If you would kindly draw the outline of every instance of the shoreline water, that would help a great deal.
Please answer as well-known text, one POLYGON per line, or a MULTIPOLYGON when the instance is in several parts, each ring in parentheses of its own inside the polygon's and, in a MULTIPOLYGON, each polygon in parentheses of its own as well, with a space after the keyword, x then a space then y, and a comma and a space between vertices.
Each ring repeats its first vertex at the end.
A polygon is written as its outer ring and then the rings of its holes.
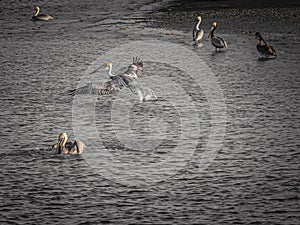
POLYGON ((190 32, 193 27, 198 15, 202 15, 202 22, 201 26, 208 31, 213 21, 217 21, 219 25, 218 32, 233 34, 231 33, 244 34, 253 34, 257 31, 264 33, 286 34, 290 34, 299 35, 300 13, 300 6, 295 2, 284 2, 279 0, 265 7, 267 1, 253 1, 253 5, 249 5, 248 1, 241 3, 236 3, 236 1, 189 1, 180 1, 170 4, 168 8, 163 8, 157 12, 150 13, 150 18, 152 19, 151 26, 155 28, 162 28, 170 30, 177 30, 190 32), (261 8, 258 6, 265 6, 261 8))
POLYGON ((298 1, 292 0, 287 1, 283 0, 276 0, 272 1, 266 0, 245 0, 241 1, 237 0, 178 0, 174 2, 173 1, 174 6, 170 8, 175 11, 193 11, 193 10, 202 8, 203 9, 222 9, 229 8, 234 9, 232 8, 239 9, 250 9, 273 8, 289 8, 300 7, 300 5, 298 1))

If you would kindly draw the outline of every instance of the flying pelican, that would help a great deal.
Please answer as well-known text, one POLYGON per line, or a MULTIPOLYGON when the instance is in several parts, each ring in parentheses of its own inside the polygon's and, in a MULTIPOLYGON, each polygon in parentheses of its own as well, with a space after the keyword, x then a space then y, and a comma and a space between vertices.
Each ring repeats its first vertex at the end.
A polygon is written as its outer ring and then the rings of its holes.
POLYGON ((201 41, 203 37, 204 33, 204 32, 201 28, 201 31, 199 27, 201 23, 201 16, 198 16, 197 18, 198 22, 197 22, 193 31, 193 40, 195 43, 195 45, 199 44, 201 41))
POLYGON ((39 15, 40 10, 39 6, 36 6, 34 11, 33 13, 32 20, 36 21, 40 20, 41 21, 46 21, 51 20, 54 18, 49 15, 45 14, 41 14, 39 15))
POLYGON ((58 138, 58 143, 52 145, 52 150, 53 150, 55 154, 81 154, 85 151, 84 150, 86 147, 81 141, 77 140, 74 141, 74 143, 70 140, 68 140, 68 138, 67 134, 63 132, 63 133, 60 134, 58 138))
POLYGON ((211 42, 212 44, 216 49, 216 53, 218 50, 219 49, 226 48, 228 47, 226 42, 223 38, 219 37, 215 37, 214 34, 214 32, 217 27, 217 23, 215 22, 213 22, 212 26, 209 33, 208 38, 211 38, 211 42))
MULTIPOLYGON (((100 68, 104 66, 107 70, 109 76, 111 80, 104 82, 99 82, 91 83, 85 86, 75 89, 68 91, 69 94, 73 96, 77 94, 81 94, 81 95, 85 94, 108 95, 114 94, 120 92, 123 87, 127 87, 128 88, 135 94, 137 94, 136 88, 137 88, 135 80, 142 76, 143 72, 143 62, 138 58, 134 58, 133 63, 129 65, 128 69, 122 74, 118 75, 113 75, 112 72, 112 63, 108 62, 107 62, 102 66, 100 68)), ((92 73, 96 72, 99 68, 92 72, 92 73)))
POLYGON ((266 58, 268 58, 270 56, 275 56, 275 58, 277 58, 277 54, 275 50, 272 46, 267 44, 267 43, 259 32, 256 32, 255 34, 256 38, 260 41, 259 42, 256 47, 260 55, 261 55, 266 58))

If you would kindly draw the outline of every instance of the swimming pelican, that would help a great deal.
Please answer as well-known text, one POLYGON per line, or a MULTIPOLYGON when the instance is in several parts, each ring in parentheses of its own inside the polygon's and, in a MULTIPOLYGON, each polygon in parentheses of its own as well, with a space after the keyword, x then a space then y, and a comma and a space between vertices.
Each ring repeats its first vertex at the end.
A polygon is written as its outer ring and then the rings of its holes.
POLYGON ((53 150, 55 154, 81 154, 85 151, 84 150, 86 147, 81 141, 77 140, 74 141, 74 143, 70 140, 68 140, 68 138, 67 134, 63 132, 63 133, 60 134, 58 138, 58 143, 52 145, 52 150, 53 150))
MULTIPOLYGON (((91 83, 85 86, 75 89, 68 91, 69 94, 73 96, 77 94, 88 94, 105 95, 109 95, 114 94, 120 92, 123 87, 129 88, 134 94, 138 94, 136 90, 137 88, 135 80, 142 76, 143 72, 143 62, 138 58, 134 58, 133 63, 129 65, 128 69, 122 74, 118 75, 113 75, 112 72, 112 63, 108 62, 107 62, 102 66, 100 68, 104 66, 107 70, 109 76, 111 80, 105 82, 101 82, 91 83)), ((99 68, 92 72, 92 73, 96 72, 99 68)))
POLYGON ((214 32, 217 27, 217 23, 215 22, 213 22, 212 26, 209 33, 208 38, 211 38, 211 42, 214 47, 216 48, 216 52, 219 50, 217 49, 228 48, 226 41, 222 38, 220 37, 216 37, 214 36, 214 32))
POLYGON ((275 56, 275 58, 277 58, 277 54, 275 50, 272 46, 267 44, 267 43, 259 32, 256 32, 255 34, 256 38, 260 41, 259 42, 256 47, 257 47, 257 49, 260 55, 261 55, 266 58, 268 58, 270 56, 275 56))
POLYGON ((49 15, 45 14, 41 14, 39 15, 40 10, 39 6, 36 6, 32 17, 32 20, 36 21, 40 20, 41 21, 46 21, 51 20, 54 18, 49 15))
POLYGON ((204 32, 201 28, 201 31, 199 27, 201 23, 201 16, 198 16, 197 18, 198 22, 197 22, 193 31, 193 40, 195 43, 195 45, 199 44, 201 41, 203 37, 204 33, 204 32))

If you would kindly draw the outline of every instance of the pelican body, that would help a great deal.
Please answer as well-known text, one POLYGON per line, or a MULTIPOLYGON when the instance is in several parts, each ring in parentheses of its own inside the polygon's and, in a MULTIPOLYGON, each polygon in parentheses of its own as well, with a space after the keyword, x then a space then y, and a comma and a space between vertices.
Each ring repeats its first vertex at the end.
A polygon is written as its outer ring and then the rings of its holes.
POLYGON ((63 133, 60 134, 58 138, 58 142, 56 144, 52 145, 52 150, 53 150, 55 154, 81 154, 83 153, 86 146, 80 141, 79 140, 75 140, 73 143, 70 139, 69 141, 68 138, 67 134, 63 132, 63 133))
POLYGON ((54 18, 50 16, 51 15, 43 14, 39 14, 40 10, 39 6, 36 6, 34 11, 33 13, 32 20, 35 21, 46 21, 51 20, 54 18))
POLYGON ((197 22, 193 31, 193 40, 195 43, 195 45, 199 44, 201 41, 203 37, 204 33, 204 31, 199 27, 201 23, 201 16, 198 16, 197 18, 198 22, 197 22))
POLYGON ((215 22, 214 21, 210 30, 210 32, 208 36, 208 38, 211 38, 211 42, 212 44, 216 49, 217 52, 219 50, 217 49, 228 48, 228 46, 225 40, 221 37, 215 37, 214 35, 214 31, 215 31, 217 27, 217 23, 215 22))
POLYGON ((271 45, 267 44, 267 43, 259 32, 256 32, 255 35, 259 42, 256 47, 260 55, 261 55, 266 58, 273 57, 277 58, 277 54, 275 50, 271 45))

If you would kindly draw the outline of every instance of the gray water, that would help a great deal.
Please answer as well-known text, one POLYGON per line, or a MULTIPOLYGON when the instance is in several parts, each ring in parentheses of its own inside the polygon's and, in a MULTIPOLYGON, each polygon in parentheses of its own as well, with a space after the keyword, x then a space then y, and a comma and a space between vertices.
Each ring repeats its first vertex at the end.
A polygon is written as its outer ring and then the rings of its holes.
MULTIPOLYGON (((261 61, 255 49, 256 42, 251 35, 221 34, 227 41, 230 49, 217 55, 207 39, 201 49, 192 46, 190 33, 151 28, 148 14, 160 4, 145 0, 134 3, 130 1, 100 1, 96 4, 92 1, 54 1, 40 3, 42 13, 50 13, 55 19, 47 23, 30 21, 33 4, 11 1, 1 1, 1 59, 1 150, 0 224, 159 224, 295 224, 299 223, 299 101, 299 37, 294 34, 266 33, 280 56, 275 60, 261 61), (161 63, 145 62, 145 79, 155 75, 176 80, 182 88, 188 92, 199 114, 200 124, 195 123, 190 126, 200 127, 200 135, 188 142, 197 144, 194 154, 187 157, 183 167, 174 172, 165 168, 159 173, 163 180, 145 185, 131 185, 127 181, 110 178, 94 169, 87 156, 54 156, 50 149, 60 132, 65 131, 74 140, 72 117, 73 98, 67 95, 65 91, 76 87, 84 73, 100 55, 122 44, 133 41, 154 39, 178 44, 195 53, 209 66, 223 92, 226 109, 226 131, 222 147, 207 169, 199 171, 199 162, 204 153, 213 126, 209 103, 204 92, 196 85, 190 84, 180 69, 161 63)), ((155 91, 158 96, 163 96, 160 101, 135 104, 131 112, 130 127, 142 146, 137 145, 129 149, 114 135, 117 131, 112 129, 109 114, 111 98, 98 98, 95 107, 95 122, 103 146, 115 157, 127 165, 148 165, 164 159, 178 144, 181 131, 180 124, 184 119, 195 120, 194 111, 182 102, 180 107, 188 112, 182 116, 165 98, 181 98, 175 94, 168 96, 163 83, 155 91), (161 143, 158 147, 150 148, 155 141, 161 143), (151 140, 151 133, 149 129, 156 132, 151 140)), ((126 89, 123 96, 128 96, 128 102, 134 102, 135 98, 126 89)), ((132 184, 136 184, 138 170, 131 173, 132 184)), ((90 153, 96 148, 86 143, 90 153)), ((193 147, 187 144, 186 151, 193 147)))

